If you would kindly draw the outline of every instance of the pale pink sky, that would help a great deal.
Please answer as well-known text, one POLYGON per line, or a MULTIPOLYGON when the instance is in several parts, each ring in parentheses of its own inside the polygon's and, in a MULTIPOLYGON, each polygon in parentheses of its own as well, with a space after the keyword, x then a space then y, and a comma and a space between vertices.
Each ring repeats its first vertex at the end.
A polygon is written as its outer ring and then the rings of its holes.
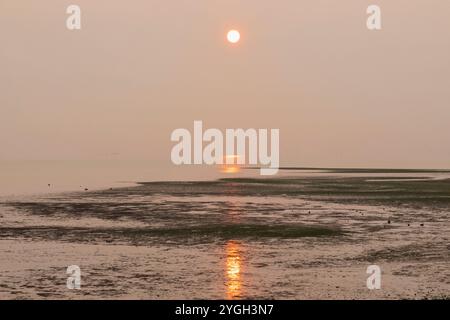
POLYGON ((197 0, 193 1, 141 0, 127 1, 93 0, 1 0, 0 6, 0 159, 107 159, 112 156, 122 159, 150 159, 156 166, 170 163, 170 131, 183 127, 192 128, 193 120, 203 120, 205 127, 228 128, 280 128, 280 165, 445 168, 450 166, 450 1, 444 0, 357 0, 335 1, 197 0), (65 26, 66 6, 77 3, 82 9, 82 31, 68 31, 65 26), (382 31, 370 32, 366 27, 366 9, 369 4, 379 4, 382 10, 382 31), (241 30, 241 43, 231 47, 225 40, 227 29, 241 30))

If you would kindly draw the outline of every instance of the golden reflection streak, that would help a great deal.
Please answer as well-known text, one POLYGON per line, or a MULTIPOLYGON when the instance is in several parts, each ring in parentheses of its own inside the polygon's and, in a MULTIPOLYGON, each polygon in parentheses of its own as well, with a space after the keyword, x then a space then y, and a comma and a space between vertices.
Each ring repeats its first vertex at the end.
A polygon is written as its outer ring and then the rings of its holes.
POLYGON ((230 174, 234 173, 238 173, 240 171, 240 167, 237 163, 239 156, 237 155, 226 155, 223 160, 223 164, 221 168, 221 172, 224 173, 230 174), (232 163, 227 163, 230 162, 232 163))
POLYGON ((241 297, 242 284, 241 273, 242 269, 241 246, 240 244, 234 241, 229 241, 226 245, 226 291, 227 299, 233 299, 241 297))

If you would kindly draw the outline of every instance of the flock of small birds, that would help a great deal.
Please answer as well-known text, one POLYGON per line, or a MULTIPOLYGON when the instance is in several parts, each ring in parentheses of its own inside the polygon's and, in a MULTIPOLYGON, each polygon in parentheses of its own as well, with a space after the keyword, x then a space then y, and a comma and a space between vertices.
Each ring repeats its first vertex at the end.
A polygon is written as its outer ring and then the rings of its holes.
MULTIPOLYGON (((391 220, 389 218, 387 221, 388 224, 391 224, 391 220)), ((88 188, 84 188, 84 191, 88 191, 89 190, 88 188)), ((424 225, 424 223, 421 223, 420 226, 423 227, 424 225)), ((51 185, 49 182, 48 187, 51 187, 51 185)), ((308 211, 308 214, 311 214, 311 211, 308 211)), ((409 226, 410 226, 410 223, 406 224, 409 226)), ((79 187, 82 188, 82 186, 79 187)), ((109 189, 112 190, 112 188, 109 189)), ((383 210, 385 210, 384 208, 383 210)))
MULTIPOLYGON (((387 222, 389 224, 391 224, 391 220, 389 218, 387 222)), ((423 227, 424 225, 424 223, 420 223, 420 226, 423 227)), ((408 223, 407 226, 410 226, 410 223, 408 223)))
MULTIPOLYGON (((84 191, 88 191, 89 189, 88 188, 84 188, 84 191)), ((51 187, 51 185, 49 182, 48 187, 51 187)), ((80 188, 83 188, 81 185, 80 188)))

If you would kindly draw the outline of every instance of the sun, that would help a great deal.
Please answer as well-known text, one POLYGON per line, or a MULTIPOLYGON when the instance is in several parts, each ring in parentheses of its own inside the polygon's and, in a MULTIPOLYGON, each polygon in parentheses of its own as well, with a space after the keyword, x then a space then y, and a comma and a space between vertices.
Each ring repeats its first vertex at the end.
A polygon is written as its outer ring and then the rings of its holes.
POLYGON ((239 31, 235 30, 229 30, 227 34, 227 40, 231 43, 237 43, 240 39, 240 35, 239 31))

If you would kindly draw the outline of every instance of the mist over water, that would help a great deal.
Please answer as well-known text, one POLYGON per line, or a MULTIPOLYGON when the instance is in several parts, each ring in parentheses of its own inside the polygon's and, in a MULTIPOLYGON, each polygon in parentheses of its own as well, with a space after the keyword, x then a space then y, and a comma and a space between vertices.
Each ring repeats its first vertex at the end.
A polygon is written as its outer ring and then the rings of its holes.
POLYGON ((137 182, 146 181, 191 180, 206 180, 224 177, 217 167, 199 166, 176 166, 169 163, 165 166, 156 164, 151 160, 126 160, 107 159, 103 160, 79 160, 65 161, 61 160, 47 161, 0 161, 0 196, 51 193, 69 191, 82 191, 86 188, 92 190, 133 185, 137 182))

